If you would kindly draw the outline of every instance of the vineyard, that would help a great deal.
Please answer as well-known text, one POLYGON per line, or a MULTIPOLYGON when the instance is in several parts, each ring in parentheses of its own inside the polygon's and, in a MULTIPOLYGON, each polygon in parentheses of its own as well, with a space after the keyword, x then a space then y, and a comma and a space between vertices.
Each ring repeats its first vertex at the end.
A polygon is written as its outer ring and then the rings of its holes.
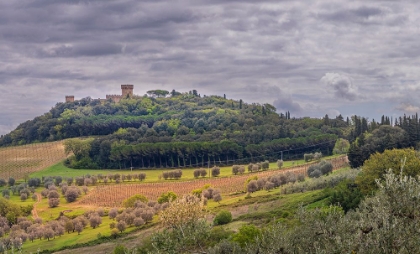
POLYGON ((57 142, 53 142, 34 144, 4 148, 0 148, 0 178, 6 179, 10 177, 17 179, 25 178, 31 173, 40 170, 57 163, 66 158, 62 140, 57 142))
MULTIPOLYGON (((244 191, 244 183, 250 176, 266 177, 281 173, 291 172, 297 174, 305 174, 310 164, 306 164, 282 170, 273 170, 235 176, 216 178, 208 178, 196 180, 180 182, 166 182, 154 183, 132 184, 124 184, 102 185, 97 187, 89 193, 82 199, 78 203, 81 205, 85 205, 101 207, 120 207, 123 200, 136 194, 140 194, 145 196, 150 200, 156 200, 163 193, 170 191, 172 191, 181 196, 192 192, 192 190, 200 188, 207 184, 208 184, 215 188, 220 189, 223 194, 227 194, 244 191)), ((346 157, 342 156, 330 160, 335 170, 346 165, 347 161, 346 157)))

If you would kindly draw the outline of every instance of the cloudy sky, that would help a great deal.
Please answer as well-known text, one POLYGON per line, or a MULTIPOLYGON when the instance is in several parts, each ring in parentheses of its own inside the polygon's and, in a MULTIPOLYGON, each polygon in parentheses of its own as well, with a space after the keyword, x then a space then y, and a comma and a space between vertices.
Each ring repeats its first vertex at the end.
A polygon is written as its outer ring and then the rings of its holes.
POLYGON ((177 90, 183 92, 195 89, 202 95, 223 95, 248 102, 271 103, 281 112, 289 110, 292 116, 322 117, 327 113, 331 118, 341 113, 345 117, 355 114, 377 119, 383 114, 390 116, 420 111, 420 48, 420 6, 416 0, 387 1, 373 0, 369 1, 329 0, 314 1, 280 0, 270 1, 256 0, 116 0, 112 1, 100 0, 83 1, 67 0, 26 0, 12 1, 2 0, 0 6, 0 134, 7 133, 20 123, 46 112, 67 95, 75 95, 76 99, 85 97, 104 98, 106 94, 120 94, 120 84, 135 84, 135 94, 142 95, 148 90, 155 89, 177 90))

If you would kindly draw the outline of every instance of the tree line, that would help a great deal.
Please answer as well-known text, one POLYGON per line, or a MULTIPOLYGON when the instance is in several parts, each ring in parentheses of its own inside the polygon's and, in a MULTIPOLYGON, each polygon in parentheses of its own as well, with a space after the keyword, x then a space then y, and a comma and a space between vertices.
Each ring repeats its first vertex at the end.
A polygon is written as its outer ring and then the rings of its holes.
POLYGON ((333 134, 325 134, 307 137, 275 139, 269 142, 265 142, 258 144, 249 144, 244 147, 233 141, 225 140, 218 142, 169 142, 149 143, 127 144, 126 142, 118 141, 111 142, 106 139, 69 139, 64 142, 66 153, 72 153, 75 155, 65 161, 67 165, 74 168, 157 168, 180 167, 205 167, 217 165, 232 165, 238 162, 245 163, 266 160, 274 161, 278 159, 282 150, 284 159, 298 158, 303 157, 303 154, 315 151, 323 151, 324 154, 331 154, 334 147, 337 136, 333 134))

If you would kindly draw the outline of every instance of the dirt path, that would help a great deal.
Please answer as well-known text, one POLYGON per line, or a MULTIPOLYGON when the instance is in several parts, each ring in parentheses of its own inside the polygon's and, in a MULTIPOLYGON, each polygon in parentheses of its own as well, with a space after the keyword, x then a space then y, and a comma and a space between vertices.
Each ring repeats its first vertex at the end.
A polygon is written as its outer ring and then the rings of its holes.
POLYGON ((34 203, 32 213, 31 211, 32 215, 32 216, 34 219, 39 218, 36 208, 37 204, 41 201, 42 198, 40 194, 39 193, 35 193, 33 194, 37 195, 37 201, 34 203))

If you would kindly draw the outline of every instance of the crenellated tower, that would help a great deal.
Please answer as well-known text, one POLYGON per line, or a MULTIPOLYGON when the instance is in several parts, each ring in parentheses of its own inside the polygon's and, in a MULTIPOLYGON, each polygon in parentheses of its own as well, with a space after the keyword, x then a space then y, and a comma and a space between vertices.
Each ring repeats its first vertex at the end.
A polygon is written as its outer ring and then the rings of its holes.
POLYGON ((65 96, 65 102, 74 102, 74 96, 72 95, 67 95, 69 96, 65 96))
POLYGON ((134 96, 133 95, 133 87, 135 87, 131 84, 122 84, 121 87, 122 93, 122 97, 125 98, 127 97, 127 95, 130 97, 134 96))

